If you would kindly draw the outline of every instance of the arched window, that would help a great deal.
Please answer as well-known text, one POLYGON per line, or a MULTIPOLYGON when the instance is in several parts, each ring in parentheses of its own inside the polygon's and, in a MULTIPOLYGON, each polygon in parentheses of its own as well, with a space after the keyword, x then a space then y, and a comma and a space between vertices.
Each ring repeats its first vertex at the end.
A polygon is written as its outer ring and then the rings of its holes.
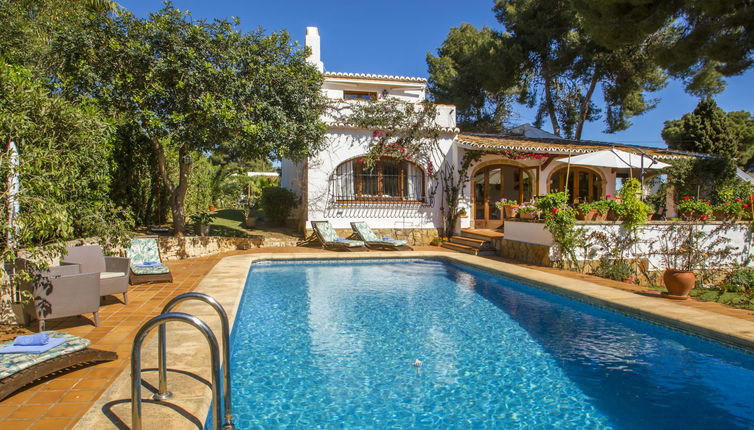
POLYGON ((416 164, 403 160, 384 158, 377 161, 373 167, 368 168, 362 159, 355 159, 344 162, 337 167, 331 180, 331 193, 337 202, 360 202, 364 201, 375 202, 383 201, 388 202, 402 201, 415 202, 425 202, 425 185, 424 172, 416 164))
POLYGON ((572 203, 579 203, 590 202, 604 198, 604 181, 601 175, 589 169, 571 166, 569 171, 567 167, 560 168, 551 174, 548 186, 549 192, 557 192, 565 190, 566 176, 568 176, 568 191, 572 203))

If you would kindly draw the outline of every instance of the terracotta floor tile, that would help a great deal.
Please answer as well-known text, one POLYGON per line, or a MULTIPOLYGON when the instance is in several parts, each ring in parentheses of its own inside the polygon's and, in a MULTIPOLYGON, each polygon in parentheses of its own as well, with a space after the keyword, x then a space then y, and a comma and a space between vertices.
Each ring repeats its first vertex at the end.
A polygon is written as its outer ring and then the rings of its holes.
POLYGON ((111 378, 115 375, 116 369, 108 368, 93 368, 88 375, 86 379, 111 378))
POLYGON ((25 403, 36 391, 29 389, 27 390, 18 392, 0 402, 0 405, 17 405, 25 403))
POLYGON ((17 405, 0 405, 0 420, 4 419, 18 407, 17 405))
POLYGON ((112 380, 108 378, 98 378, 96 379, 83 379, 76 384, 75 388, 82 390, 98 390, 104 388, 112 380))
POLYGON ((50 408, 51 404, 44 404, 42 405, 22 405, 18 407, 15 411, 8 415, 7 419, 25 419, 36 418, 40 417, 50 408))
POLYGON ((95 399, 101 390, 78 390, 74 389, 66 393, 58 400, 62 403, 76 403, 89 402, 95 399))
POLYGON ((29 429, 32 430, 59 430, 68 428, 72 424, 71 419, 67 418, 58 419, 52 418, 44 418, 36 421, 29 429))
POLYGON ((25 430, 29 428, 36 420, 3 420, 1 424, 3 430, 25 430))
POLYGON ((79 415, 84 412, 84 408, 88 409, 89 404, 81 403, 58 403, 50 408, 44 415, 45 418, 71 418, 79 415))
POLYGON ((44 385, 43 390, 67 390, 73 387, 75 383, 70 379, 61 379, 55 378, 50 380, 44 385))
MULTIPOLYGON (((48 404, 58 402, 62 398, 66 391, 41 390, 35 394, 28 400, 24 404, 48 404)), ((72 388, 73 386, 72 382, 68 388, 72 388)), ((66 381, 73 381, 71 380, 63 380, 66 381)))

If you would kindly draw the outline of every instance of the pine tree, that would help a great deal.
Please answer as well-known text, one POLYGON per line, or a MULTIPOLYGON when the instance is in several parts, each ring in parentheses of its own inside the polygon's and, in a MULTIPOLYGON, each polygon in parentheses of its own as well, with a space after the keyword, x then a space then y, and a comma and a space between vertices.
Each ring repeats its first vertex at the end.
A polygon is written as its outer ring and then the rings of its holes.
POLYGON ((741 134, 736 124, 725 111, 721 109, 710 96, 701 100, 692 113, 686 114, 679 120, 666 121, 662 132, 662 136, 669 148, 735 158, 739 157, 741 149, 741 134))

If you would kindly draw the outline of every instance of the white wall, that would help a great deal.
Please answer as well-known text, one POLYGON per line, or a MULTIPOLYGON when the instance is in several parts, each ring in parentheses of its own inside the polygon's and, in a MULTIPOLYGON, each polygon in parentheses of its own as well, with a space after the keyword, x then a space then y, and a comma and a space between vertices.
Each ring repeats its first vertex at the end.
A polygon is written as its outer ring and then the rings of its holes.
MULTIPOLYGON (((705 224, 693 224, 693 231, 702 233, 702 249, 706 248, 712 254, 723 246, 730 247, 730 255, 727 259, 720 261, 715 261, 714 256, 709 259, 710 268, 726 268, 747 262, 752 253, 752 235, 749 223, 731 224, 724 224, 717 222, 713 222, 705 224), (720 244, 715 246, 714 242, 719 240, 720 244)), ((627 252, 627 258, 648 258, 651 270, 665 270, 667 263, 660 252, 663 247, 667 249, 677 249, 681 244, 678 233, 674 234, 672 228, 681 224, 672 222, 652 222, 639 227, 639 242, 627 252)), ((553 246, 552 237, 541 222, 527 222, 505 221, 505 239, 542 245, 553 246)), ((586 229, 584 233, 588 235, 596 231, 604 233, 613 238, 621 238, 621 224, 609 223, 589 224, 583 223, 576 226, 586 229)), ((593 246, 588 251, 579 253, 581 259, 597 260, 606 252, 593 240, 593 246)))
MULTIPOLYGON (((326 136, 328 149, 309 160, 308 177, 308 192, 307 227, 312 220, 328 220, 336 228, 350 228, 350 222, 360 220, 367 221, 372 228, 442 228, 442 219, 440 205, 442 200, 441 191, 438 189, 434 197, 434 205, 430 206, 370 203, 348 204, 339 204, 331 199, 329 192, 329 180, 338 165, 346 161, 364 156, 373 140, 371 130, 357 130, 345 129, 331 129, 326 136)), ((454 135, 448 134, 441 137, 438 152, 432 154, 433 165, 440 166, 450 156, 454 135)), ((425 181, 425 194, 429 199, 430 190, 435 187, 436 181, 426 176, 425 181)))

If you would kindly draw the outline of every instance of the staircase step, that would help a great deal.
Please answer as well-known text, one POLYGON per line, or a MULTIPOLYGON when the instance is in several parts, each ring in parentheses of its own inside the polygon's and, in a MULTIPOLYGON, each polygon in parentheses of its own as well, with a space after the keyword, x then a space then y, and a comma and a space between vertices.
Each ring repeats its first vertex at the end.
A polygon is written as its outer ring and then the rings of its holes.
POLYGON ((503 233, 491 230, 464 229, 461 229, 461 236, 464 237, 469 238, 486 241, 490 241, 493 239, 505 237, 503 233))
POLYGON ((446 242, 441 245, 443 248, 450 249, 455 251, 473 255, 496 255, 496 251, 494 249, 486 250, 482 250, 472 247, 456 243, 446 242))
POLYGON ((492 245, 490 241, 458 236, 454 236, 450 238, 450 242, 471 247, 484 250, 488 249, 492 249, 492 245))

